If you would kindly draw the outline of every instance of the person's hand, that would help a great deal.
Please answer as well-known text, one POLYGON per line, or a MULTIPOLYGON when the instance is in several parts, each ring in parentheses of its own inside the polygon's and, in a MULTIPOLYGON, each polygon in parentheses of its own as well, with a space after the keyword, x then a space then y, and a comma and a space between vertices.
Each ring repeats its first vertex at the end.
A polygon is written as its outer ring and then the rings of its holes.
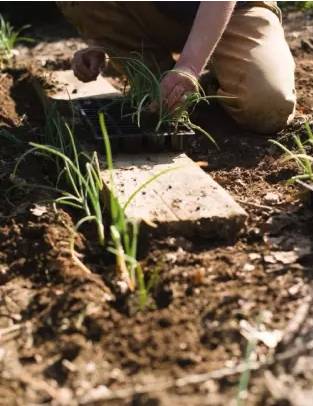
POLYGON ((169 111, 173 111, 180 104, 184 102, 184 98, 190 93, 192 93, 198 90, 198 85, 197 78, 192 70, 186 68, 174 69, 168 72, 164 77, 161 82, 161 96, 163 104, 169 111))
POLYGON ((72 63, 72 67, 74 74, 77 78, 83 82, 87 82, 95 80, 104 66, 105 62, 105 52, 102 48, 98 47, 90 47, 76 52, 73 58, 72 63))

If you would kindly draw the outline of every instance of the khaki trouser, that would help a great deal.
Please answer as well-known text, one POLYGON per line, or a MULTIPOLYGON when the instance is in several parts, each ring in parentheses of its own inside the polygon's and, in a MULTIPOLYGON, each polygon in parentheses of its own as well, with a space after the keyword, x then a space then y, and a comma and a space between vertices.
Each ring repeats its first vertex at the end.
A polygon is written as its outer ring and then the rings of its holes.
MULTIPOLYGON (((273 2, 247 2, 246 5, 236 8, 228 25, 210 61, 209 68, 218 81, 217 95, 232 97, 227 99, 218 99, 226 111, 243 127, 264 134, 275 132, 286 126, 294 116, 296 100, 294 81, 294 72, 295 64, 285 39, 280 19, 280 12, 273 2)), ((60 2, 59 5, 66 17, 76 26, 83 37, 105 47, 110 56, 126 56, 133 51, 143 54, 147 63, 152 67, 158 65, 162 71, 169 69, 174 65, 173 54, 181 51, 192 27, 169 18, 158 11, 152 2, 106 2, 60 2)))

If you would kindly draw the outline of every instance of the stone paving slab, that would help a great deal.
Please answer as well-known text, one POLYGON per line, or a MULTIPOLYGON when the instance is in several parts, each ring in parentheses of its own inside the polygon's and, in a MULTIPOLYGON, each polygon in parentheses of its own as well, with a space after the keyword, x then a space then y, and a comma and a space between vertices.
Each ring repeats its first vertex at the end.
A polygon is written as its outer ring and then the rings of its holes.
MULTIPOLYGON (((141 191, 127 208, 125 213, 128 217, 142 220, 147 224, 155 224, 156 228, 166 234, 177 234, 192 237, 200 236, 204 238, 220 238, 233 239, 244 226, 247 215, 245 211, 237 204, 233 198, 193 161, 184 154, 162 153, 161 154, 119 155, 114 158, 114 176, 115 190, 121 204, 123 205, 134 190, 153 176, 165 170, 169 171, 158 178, 141 191)), ((109 171, 103 171, 102 176, 109 190, 109 171)))
POLYGON ((99 97, 116 97, 121 93, 113 87, 108 80, 100 75, 98 76, 97 80, 87 83, 82 82, 77 79, 73 74, 72 70, 65 70, 63 71, 55 71, 52 76, 54 81, 58 82, 58 91, 50 95, 49 96, 57 100, 75 100, 80 98, 99 97))

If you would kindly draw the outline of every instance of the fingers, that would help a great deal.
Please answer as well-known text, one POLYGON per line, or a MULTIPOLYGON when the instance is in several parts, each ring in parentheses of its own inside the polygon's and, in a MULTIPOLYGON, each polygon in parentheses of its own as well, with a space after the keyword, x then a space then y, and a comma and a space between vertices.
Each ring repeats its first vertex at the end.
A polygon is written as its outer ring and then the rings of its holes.
MULTIPOLYGON (((190 78, 190 76, 179 73, 173 71, 168 73, 161 82, 161 101, 165 108, 171 112, 173 112, 178 106, 186 101, 188 94, 193 92, 198 89, 195 81, 190 78)), ((157 111, 159 107, 158 102, 159 101, 155 101, 149 105, 149 111, 153 112, 157 111)))
POLYGON ((78 56, 74 58, 72 62, 72 69, 74 74, 80 81, 85 82, 92 80, 92 78, 90 78, 90 73, 88 67, 89 66, 86 66, 81 56, 78 56))
POLYGON ((89 61, 89 67, 90 75, 96 78, 98 75, 100 71, 100 69, 103 63, 101 61, 98 56, 92 56, 89 61))
POLYGON ((182 99, 186 91, 186 90, 183 86, 179 85, 176 85, 167 96, 165 100, 165 103, 167 107, 170 111, 175 109, 176 106, 180 104, 181 101, 182 103, 182 99))
POLYGON ((104 63, 104 52, 97 51, 91 50, 85 49, 87 50, 78 51, 74 56, 72 63, 72 67, 74 75, 80 80, 84 82, 88 82, 96 79, 100 71, 100 70, 104 63))
POLYGON ((179 74, 173 72, 168 74, 163 80, 161 84, 161 89, 163 104, 171 111, 175 110, 178 106, 184 102, 184 97, 189 93, 195 91, 195 83, 187 76, 179 74))

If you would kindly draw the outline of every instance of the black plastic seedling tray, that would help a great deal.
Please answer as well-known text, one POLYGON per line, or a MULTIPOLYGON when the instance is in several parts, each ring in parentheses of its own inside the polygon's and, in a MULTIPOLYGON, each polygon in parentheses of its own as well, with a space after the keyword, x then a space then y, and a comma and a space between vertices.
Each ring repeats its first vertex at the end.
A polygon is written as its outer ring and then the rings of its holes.
POLYGON ((103 112, 105 116, 106 124, 113 151, 132 152, 136 152, 144 150, 154 152, 158 152, 168 150, 179 151, 183 150, 189 137, 194 135, 193 131, 183 125, 175 131, 168 130, 160 131, 158 133, 141 129, 133 122, 130 114, 130 110, 121 98, 107 98, 103 99, 83 99, 79 100, 77 106, 80 117, 95 141, 102 142, 102 138, 98 122, 98 118, 99 112, 103 112))

